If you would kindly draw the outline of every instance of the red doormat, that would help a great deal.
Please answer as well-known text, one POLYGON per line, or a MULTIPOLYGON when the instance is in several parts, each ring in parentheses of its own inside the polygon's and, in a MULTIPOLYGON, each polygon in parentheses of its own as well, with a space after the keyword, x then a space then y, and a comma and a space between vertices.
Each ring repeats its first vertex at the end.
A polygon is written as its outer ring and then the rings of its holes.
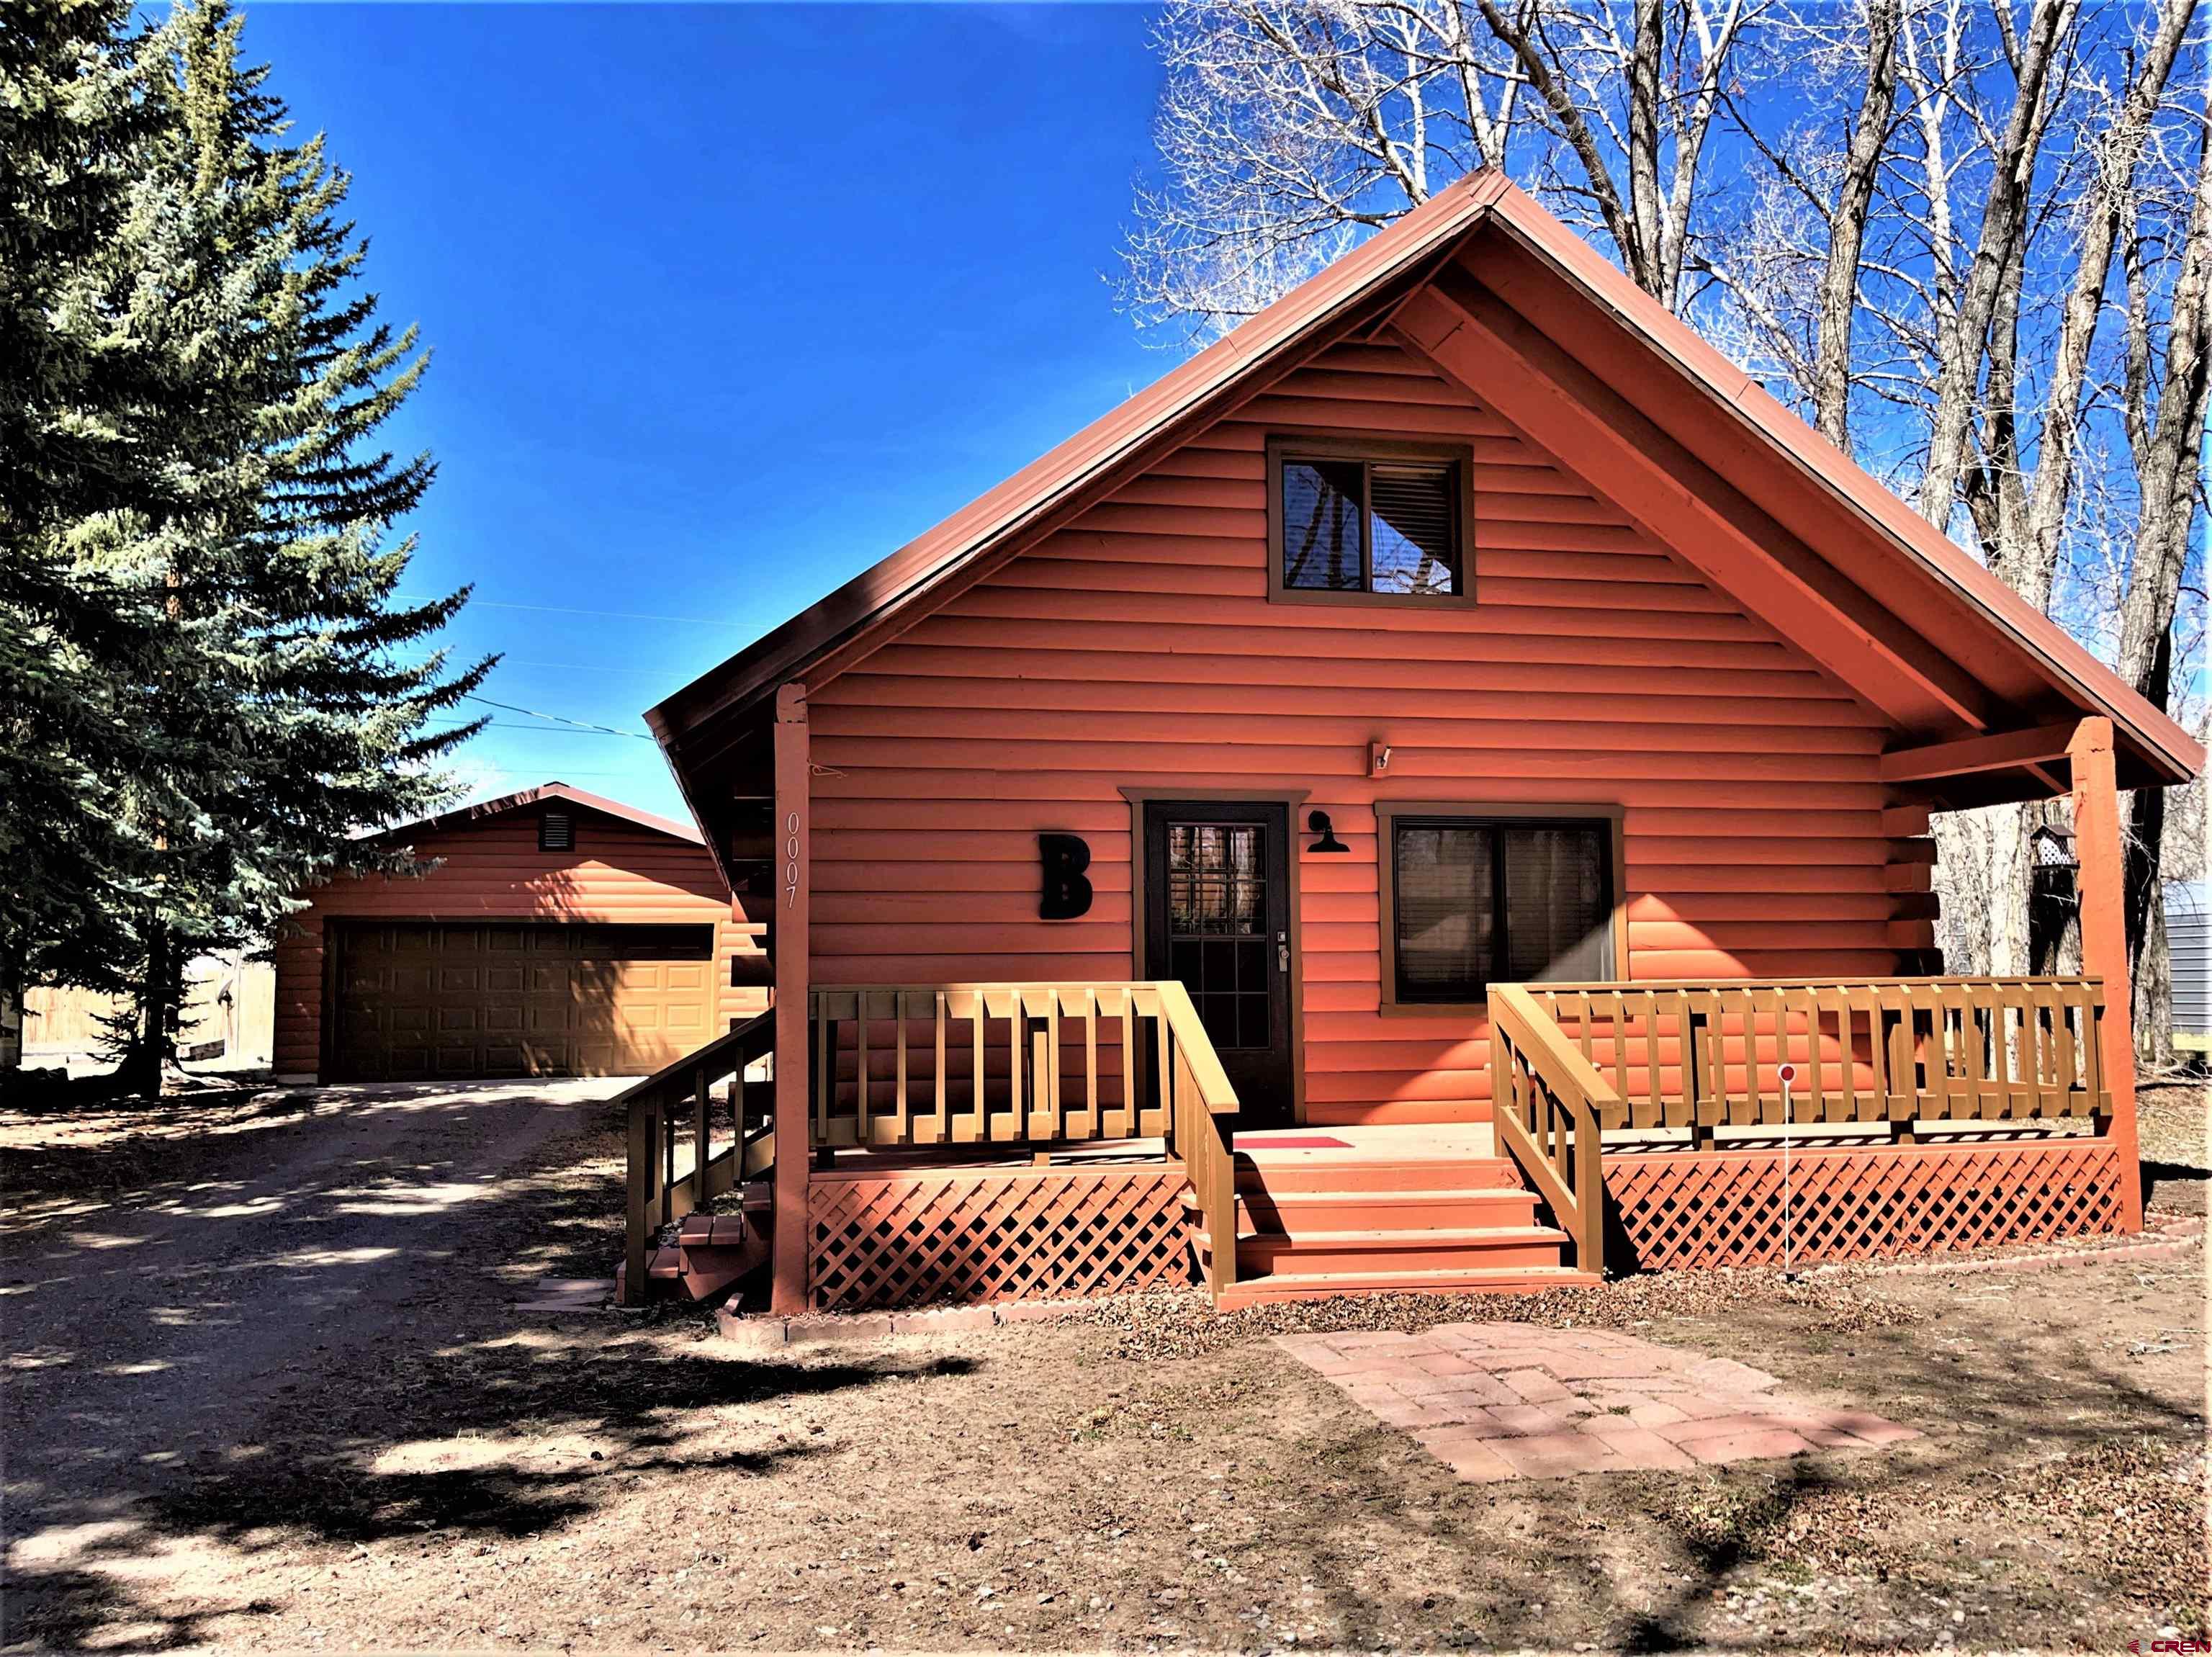
POLYGON ((1238 1134, 1235 1138, 1235 1148, 1240 1151, 1259 1150, 1335 1149, 1353 1148, 1349 1142, 1335 1137, 1288 1135, 1273 1136, 1238 1134))

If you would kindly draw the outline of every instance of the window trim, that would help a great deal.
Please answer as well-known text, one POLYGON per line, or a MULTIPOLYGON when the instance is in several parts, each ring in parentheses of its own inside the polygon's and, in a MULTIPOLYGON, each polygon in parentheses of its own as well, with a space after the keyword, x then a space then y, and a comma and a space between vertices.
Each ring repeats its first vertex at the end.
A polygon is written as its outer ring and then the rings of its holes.
POLYGON ((1471 606, 1476 600, 1474 466, 1473 444, 1463 442, 1370 438, 1341 433, 1278 431, 1267 439, 1267 596, 1270 602, 1382 606, 1426 609, 1450 609, 1471 606), (1456 466, 1458 479, 1459 592, 1446 596, 1291 588, 1285 582, 1282 472, 1285 460, 1344 461, 1445 460, 1456 466))
POLYGON ((1486 1002, 1403 1001, 1398 997, 1395 923, 1395 826, 1399 818, 1453 818, 1486 822, 1547 822, 1605 825, 1607 830, 1611 897, 1610 937, 1613 980, 1626 981, 1630 978, 1625 857, 1625 806, 1611 803, 1501 803, 1474 800, 1429 801, 1390 801, 1376 802, 1376 860, 1380 927, 1378 941, 1381 1013, 1396 1017, 1486 1015, 1486 1002))

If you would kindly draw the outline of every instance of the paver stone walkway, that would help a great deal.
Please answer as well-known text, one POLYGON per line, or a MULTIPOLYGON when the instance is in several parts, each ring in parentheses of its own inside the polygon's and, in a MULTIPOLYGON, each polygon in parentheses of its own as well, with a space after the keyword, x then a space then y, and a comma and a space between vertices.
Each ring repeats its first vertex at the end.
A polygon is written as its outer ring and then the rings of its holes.
POLYGON ((1788 1457, 1822 1449, 1870 1448, 1918 1437, 1919 1433, 1865 1411, 1820 1407, 1780 1392, 1777 1377, 1732 1360, 1708 1357, 1609 1331, 1547 1328, 1516 1323, 1457 1323, 1419 1332, 1370 1331, 1279 1336, 1274 1343, 1338 1386, 1384 1423, 1407 1430, 1463 1479, 1486 1481, 1620 1471, 1682 1469, 1755 1458, 1788 1457))

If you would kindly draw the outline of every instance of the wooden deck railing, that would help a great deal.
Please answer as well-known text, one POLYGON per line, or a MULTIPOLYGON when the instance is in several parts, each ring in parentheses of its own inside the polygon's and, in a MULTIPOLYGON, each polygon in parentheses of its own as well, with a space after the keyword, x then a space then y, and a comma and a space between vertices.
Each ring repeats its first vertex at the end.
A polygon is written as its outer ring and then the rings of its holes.
POLYGON ((1603 1185, 1600 1131, 1610 1129, 1688 1130, 1692 1148, 1713 1146, 1716 1129, 1882 1124, 1899 1142, 1911 1142, 1919 1124, 2009 1126, 2111 1114, 2102 1053, 2103 987, 2095 978, 1911 978, 1735 983, 1677 983, 1491 985, 1492 1115, 1497 1136, 1550 1204, 1583 1263, 1602 1260, 1603 1185), (1781 1067, 1793 1067, 1786 1113, 1781 1067))
POLYGON ((1169 981, 1095 984, 1012 984, 826 988, 812 991, 811 1134, 815 1145, 832 1147, 1003 1146, 1162 1137, 1184 1165, 1213 1246, 1207 1276, 1215 1295, 1235 1276, 1234 1170, 1231 1136, 1238 1102, 1183 985, 1169 981))
POLYGON ((1565 1035, 1527 985, 1492 985, 1486 991, 1492 1042, 1492 1119, 1498 1141, 1527 1174, 1573 1243, 1576 1266, 1593 1271, 1602 1270, 1604 1209, 1599 1123, 1620 1107, 1620 1100, 1605 1077, 1565 1035))
POLYGON ((2101 1051, 2102 985, 2096 979, 1917 978, 1729 984, 1542 984, 1523 986, 1532 1002, 1609 1084, 1598 1113, 1601 1127, 1689 1128, 1700 1142, 1716 1127, 1778 1124, 1784 1119, 1779 1067, 1795 1066, 1790 1118, 1796 1124, 1890 1123, 1899 1137, 1911 1138, 1916 1120, 2006 1122, 2100 1116, 2110 1112, 2101 1051))
POLYGON ((627 1304, 643 1304, 647 1292, 647 1270, 659 1230, 767 1170, 773 1163, 772 1081, 746 1077, 746 1069, 774 1050, 774 1014, 763 1013, 630 1088, 615 1102, 627 1107, 628 1154, 623 1296, 627 1304), (726 1141, 715 1134, 713 1107, 717 1089, 721 1089, 728 1130, 726 1141), (688 1141, 688 1167, 680 1179, 677 1173, 678 1149, 688 1141))
POLYGON ((816 1146, 891 1146, 1081 1141, 1161 1136, 1170 1131, 1170 1103, 1158 1080, 1170 1074, 1170 1028, 1160 984, 1006 984, 819 989, 813 992, 812 1133, 816 1146))

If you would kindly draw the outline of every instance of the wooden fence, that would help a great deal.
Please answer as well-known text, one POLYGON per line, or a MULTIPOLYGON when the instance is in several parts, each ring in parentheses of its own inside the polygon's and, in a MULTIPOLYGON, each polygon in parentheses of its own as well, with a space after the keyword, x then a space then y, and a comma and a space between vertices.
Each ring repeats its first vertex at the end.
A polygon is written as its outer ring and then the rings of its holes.
MULTIPOLYGON (((272 1057, 275 993, 274 968, 268 962, 230 960, 211 957, 194 961, 187 970, 186 1026, 181 1045, 187 1049, 222 1042, 226 1062, 268 1064, 272 1057)), ((22 1036, 27 1059, 38 1063, 44 1055, 95 1051, 103 1035, 100 1019, 123 1007, 118 998, 74 987, 33 987, 24 993, 22 1036)))
POLYGON ((1712 1152, 1717 1129, 1882 1124, 1897 1143, 1911 1143, 1921 1123, 2004 1125, 2109 1116, 2112 1100, 2104 1084, 2101 983, 2087 978, 1907 978, 1782 982, 1722 985, 1688 983, 1492 985, 1487 994, 1492 1039, 1493 1121, 1499 1141, 1550 1204, 1583 1263, 1603 1260, 1605 1178, 1599 1135, 1607 1129, 1688 1130, 1691 1150, 1712 1152), (1784 1067, 1794 1072, 1785 1100, 1784 1067))
POLYGON ((836 1147, 1063 1142, 1163 1136, 1170 1129, 1170 1102, 1160 1079, 1170 1075, 1174 1034, 1166 992, 1182 987, 1153 984, 1006 984, 826 989, 812 991, 814 1056, 812 1087, 814 1143, 836 1147))

